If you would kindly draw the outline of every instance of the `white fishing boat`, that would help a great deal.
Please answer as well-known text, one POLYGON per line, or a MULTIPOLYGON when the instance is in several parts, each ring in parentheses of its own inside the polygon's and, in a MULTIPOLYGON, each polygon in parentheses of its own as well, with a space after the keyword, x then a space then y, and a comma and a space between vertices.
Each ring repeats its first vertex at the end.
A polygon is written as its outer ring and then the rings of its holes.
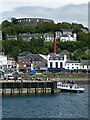
POLYGON ((58 82, 57 84, 57 88, 60 88, 62 93, 62 91, 71 92, 84 92, 84 88, 82 87, 83 88, 79 87, 78 86, 76 83, 72 82, 62 83, 63 82, 58 82))

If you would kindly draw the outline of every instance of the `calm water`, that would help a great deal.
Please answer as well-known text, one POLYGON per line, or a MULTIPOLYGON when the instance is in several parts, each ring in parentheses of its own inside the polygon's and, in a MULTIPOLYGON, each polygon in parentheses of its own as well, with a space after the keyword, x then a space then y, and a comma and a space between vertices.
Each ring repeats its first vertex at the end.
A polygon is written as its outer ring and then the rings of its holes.
POLYGON ((9 97, 11 96, 5 97, 3 97, 2 101, 3 107, 2 105, 3 114, 3 118, 82 118, 80 117, 87 118, 88 116, 88 86, 85 86, 85 92, 83 93, 62 93, 51 95, 43 95, 21 96, 17 96, 9 97))

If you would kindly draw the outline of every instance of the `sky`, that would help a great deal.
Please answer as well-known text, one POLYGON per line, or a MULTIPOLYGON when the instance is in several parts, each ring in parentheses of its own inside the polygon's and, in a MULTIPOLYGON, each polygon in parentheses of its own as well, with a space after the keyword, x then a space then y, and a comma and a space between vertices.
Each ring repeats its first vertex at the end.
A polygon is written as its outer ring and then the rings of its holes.
POLYGON ((6 11, 13 10, 13 8, 23 6, 27 6, 27 5, 31 6, 35 6, 50 7, 55 8, 69 4, 82 4, 87 3, 90 1, 88 0, 0 0, 0 8, 1 10, 0 11, 3 11, 1 12, 6 11))
MULTIPOLYGON (((80 4, 88 4, 89 0, 0 0, 0 23, 4 18, 7 19, 5 18, 10 18, 11 16, 9 15, 15 15, 18 11, 16 9, 20 7, 29 6, 37 6, 49 8, 58 8, 62 6, 65 6, 71 4, 79 5, 80 4)), ((85 25, 88 26, 85 24, 87 24, 87 20, 86 18, 86 23, 84 22, 85 25)), ((85 12, 84 15, 82 14, 83 17, 85 17, 85 12)), ((76 12, 74 11, 69 11, 72 12, 76 12)), ((20 16, 20 12, 19 11, 19 16, 20 16)), ((64 12, 64 13, 65 14, 67 11, 64 12)), ((85 11, 81 11, 79 12, 83 12, 85 11)), ((44 14, 48 14, 50 13, 46 13, 44 14)), ((76 20, 74 21, 79 21, 77 20, 76 20)), ((55 14, 54 17, 55 19, 55 14)), ((64 17, 63 20, 65 17, 64 15, 64 17)), ((70 17, 69 19, 71 19, 70 17)), ((63 18, 63 15, 62 16, 63 18)))

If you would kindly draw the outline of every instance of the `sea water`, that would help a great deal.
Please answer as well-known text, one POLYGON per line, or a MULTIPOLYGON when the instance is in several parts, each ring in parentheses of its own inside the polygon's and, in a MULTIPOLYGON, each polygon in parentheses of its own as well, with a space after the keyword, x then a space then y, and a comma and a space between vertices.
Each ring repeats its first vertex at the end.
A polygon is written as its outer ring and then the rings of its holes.
POLYGON ((85 84, 85 89, 84 93, 68 93, 63 92, 56 94, 49 94, 37 95, 19 96, 7 96, 2 98, 2 117, 5 118, 88 118, 88 98, 89 100, 88 93, 88 88, 90 88, 86 85, 85 84))

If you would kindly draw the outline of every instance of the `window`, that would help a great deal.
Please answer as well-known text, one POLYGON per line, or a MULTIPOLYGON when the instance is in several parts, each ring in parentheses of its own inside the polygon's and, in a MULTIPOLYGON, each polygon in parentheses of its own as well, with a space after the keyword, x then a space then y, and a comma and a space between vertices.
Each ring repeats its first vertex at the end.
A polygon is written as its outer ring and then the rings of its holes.
POLYGON ((63 65, 61 61, 60 63, 60 67, 61 69, 63 65))
POLYGON ((78 70, 78 67, 77 68, 78 70))
POLYGON ((53 60, 52 56, 51 58, 50 56, 49 60, 53 60))
POLYGON ((74 67, 71 68, 74 69, 74 67))
POLYGON ((58 62, 56 62, 56 68, 58 68, 58 62))
POLYGON ((50 68, 52 68, 52 62, 50 62, 50 68))

